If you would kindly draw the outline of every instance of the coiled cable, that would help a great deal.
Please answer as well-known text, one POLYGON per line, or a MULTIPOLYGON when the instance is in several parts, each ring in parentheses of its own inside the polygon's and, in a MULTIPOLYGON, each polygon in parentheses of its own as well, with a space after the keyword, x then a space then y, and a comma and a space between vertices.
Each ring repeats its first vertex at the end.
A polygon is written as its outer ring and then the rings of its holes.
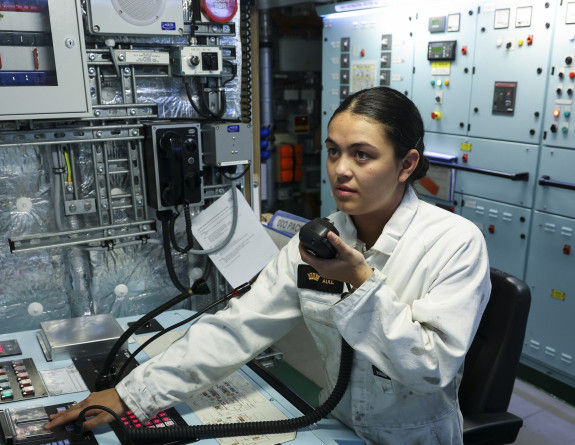
MULTIPOLYGON (((293 419, 253 422, 243 422, 227 424, 209 425, 177 426, 158 429, 136 428, 124 428, 124 438, 135 444, 156 443, 160 441, 192 440, 223 437, 240 436, 250 436, 260 434, 279 434, 299 430, 317 422, 328 415, 339 403, 348 387, 351 375, 353 360, 353 349, 342 337, 341 348, 340 367, 337 382, 332 392, 328 398, 322 405, 306 415, 293 419)), ((92 409, 103 408, 98 406, 91 406, 83 409, 75 423, 75 430, 81 429, 86 412, 92 409)), ((119 417, 114 413, 115 418, 119 417)))

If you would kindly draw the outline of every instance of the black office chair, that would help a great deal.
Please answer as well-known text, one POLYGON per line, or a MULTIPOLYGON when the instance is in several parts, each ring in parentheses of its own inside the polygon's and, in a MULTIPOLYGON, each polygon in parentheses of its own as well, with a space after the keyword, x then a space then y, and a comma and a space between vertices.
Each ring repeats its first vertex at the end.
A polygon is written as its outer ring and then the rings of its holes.
POLYGON ((464 421, 463 441, 467 445, 487 444, 492 445, 514 443, 524 420, 507 412, 513 389, 517 367, 521 354, 531 299, 530 289, 524 282, 513 276, 492 268, 491 273, 492 292, 473 342, 466 356, 464 372, 459 393, 459 399, 464 421))

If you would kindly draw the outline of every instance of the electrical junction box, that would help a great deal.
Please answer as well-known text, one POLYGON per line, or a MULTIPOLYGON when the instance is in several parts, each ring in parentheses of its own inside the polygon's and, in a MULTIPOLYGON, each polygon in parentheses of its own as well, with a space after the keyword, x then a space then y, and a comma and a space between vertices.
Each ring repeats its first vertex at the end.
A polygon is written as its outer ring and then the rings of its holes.
POLYGON ((87 9, 88 31, 93 34, 140 35, 183 35, 184 30, 182 0, 87 0, 87 9))
POLYGON ((99 314, 97 315, 58 320, 54 320, 41 322, 41 330, 36 334, 47 361, 67 359, 71 357, 79 357, 94 354, 94 352, 105 353, 111 349, 124 332, 114 317, 110 314, 99 314))
POLYGON ((251 125, 239 123, 235 124, 219 123, 210 123, 202 126, 202 134, 205 165, 216 166, 225 166, 251 163, 253 157, 253 138, 251 125))
POLYGON ((221 75, 223 68, 222 53, 220 48, 216 47, 187 46, 174 48, 171 52, 171 56, 174 63, 174 75, 185 76, 196 76, 221 75))
POLYGON ((199 124, 152 124, 147 127, 146 148, 146 162, 148 202, 150 206, 157 210, 167 210, 173 206, 191 204, 203 205, 204 200, 201 143, 201 132, 199 124))

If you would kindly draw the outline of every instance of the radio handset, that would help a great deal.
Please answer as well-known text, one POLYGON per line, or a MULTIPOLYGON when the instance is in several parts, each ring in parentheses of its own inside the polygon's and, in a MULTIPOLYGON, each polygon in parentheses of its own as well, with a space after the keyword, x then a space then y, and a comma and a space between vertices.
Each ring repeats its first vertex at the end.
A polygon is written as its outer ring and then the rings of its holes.
POLYGON ((327 238, 327 234, 330 230, 339 236, 339 232, 331 222, 326 218, 319 218, 319 217, 310 221, 301 227, 299 234, 300 241, 308 253, 323 259, 330 259, 335 257, 337 253, 336 248, 331 244, 327 238))

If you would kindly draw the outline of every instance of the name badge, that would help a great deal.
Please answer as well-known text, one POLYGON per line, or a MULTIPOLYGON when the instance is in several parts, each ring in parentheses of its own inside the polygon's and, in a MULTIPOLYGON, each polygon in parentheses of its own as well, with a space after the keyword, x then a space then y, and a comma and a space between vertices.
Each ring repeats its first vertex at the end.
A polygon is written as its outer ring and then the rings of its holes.
POLYGON ((343 282, 321 277, 315 269, 309 265, 298 265, 298 279, 297 284, 299 288, 314 290, 319 292, 336 293, 341 294, 343 291, 343 282))

